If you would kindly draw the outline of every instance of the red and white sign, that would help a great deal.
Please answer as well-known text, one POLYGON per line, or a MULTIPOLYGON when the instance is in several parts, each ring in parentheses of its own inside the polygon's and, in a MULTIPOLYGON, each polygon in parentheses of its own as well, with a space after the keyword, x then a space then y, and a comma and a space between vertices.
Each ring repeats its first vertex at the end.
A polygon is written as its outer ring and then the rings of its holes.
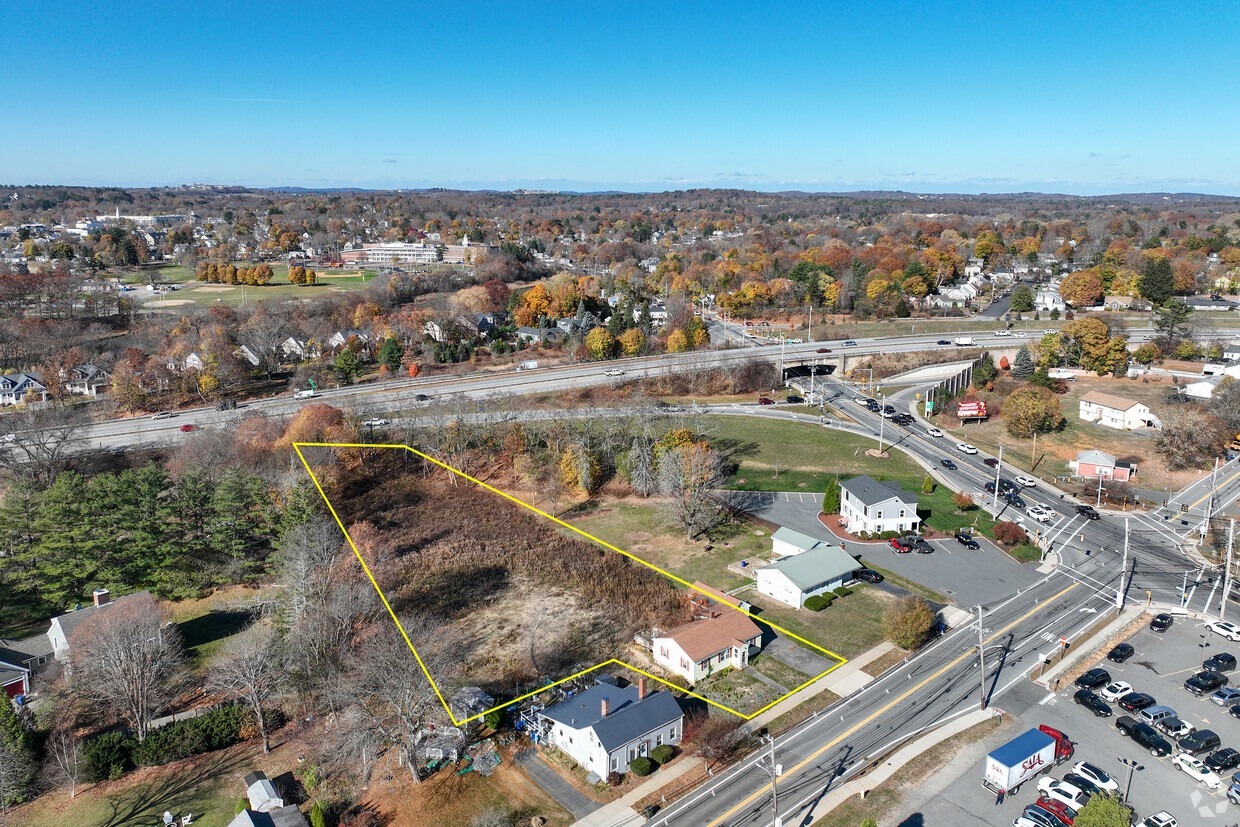
POLYGON ((986 403, 982 401, 969 401, 958 404, 957 415, 958 419, 975 418, 988 418, 988 413, 986 403))

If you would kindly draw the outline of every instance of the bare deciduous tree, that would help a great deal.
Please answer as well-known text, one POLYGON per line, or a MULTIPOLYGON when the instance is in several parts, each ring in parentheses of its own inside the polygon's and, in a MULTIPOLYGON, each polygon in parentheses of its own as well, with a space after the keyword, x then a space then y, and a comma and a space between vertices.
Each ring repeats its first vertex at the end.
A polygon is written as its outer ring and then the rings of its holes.
POLYGON ((81 749, 81 740, 75 732, 71 722, 58 718, 48 737, 46 749, 53 777, 56 781, 69 785, 71 799, 76 796, 76 787, 85 773, 85 763, 81 749))
POLYGON ((264 753, 270 752, 270 744, 265 715, 270 702, 278 693, 285 676, 281 659, 280 640, 272 628, 265 624, 255 624, 230 641, 222 657, 213 665, 208 680, 209 686, 245 703, 249 708, 262 739, 264 753))
POLYGON ((165 624, 165 618, 155 599, 148 595, 132 595, 124 600, 106 605, 72 631, 70 638, 70 685, 73 691, 126 721, 141 741, 145 738, 151 721, 166 708, 168 702, 181 688, 186 672, 180 632, 174 624, 165 624))
POLYGON ((50 405, 42 409, 26 411, 6 423, 19 435, 15 443, 0 451, 0 466, 8 469, 15 477, 29 481, 43 489, 50 486, 58 474, 68 466, 69 458, 82 426, 82 419, 77 410, 57 405, 50 405))
POLYGON ((713 496, 713 492, 721 487, 724 481, 722 456, 702 443, 694 443, 667 451, 659 461, 659 492, 665 499, 660 508, 665 518, 671 523, 685 529, 688 539, 712 527, 720 517, 720 509, 713 496))
POLYGON ((285 622, 290 625, 298 623, 311 606, 321 602, 330 580, 332 562, 344 543, 339 528, 332 520, 320 519, 294 527, 281 538, 279 549, 280 573, 287 588, 284 594, 285 622))

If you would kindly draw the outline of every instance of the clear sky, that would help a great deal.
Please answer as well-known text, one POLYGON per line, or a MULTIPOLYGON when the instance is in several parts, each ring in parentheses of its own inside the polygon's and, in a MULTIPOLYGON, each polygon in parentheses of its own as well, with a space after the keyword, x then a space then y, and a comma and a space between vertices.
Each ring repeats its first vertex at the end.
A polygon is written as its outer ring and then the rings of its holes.
POLYGON ((1092 194, 1155 190, 1240 194, 1240 7, 1235 0, 1017 3, 1004 0, 759 2, 464 0, 448 3, 245 0, 66 2, 0 0, 0 26, 6 34, 6 108, 0 131, 0 183, 171 185, 194 182, 243 185, 664 190, 701 186, 826 191, 897 189, 925 192, 1059 192, 1092 194))

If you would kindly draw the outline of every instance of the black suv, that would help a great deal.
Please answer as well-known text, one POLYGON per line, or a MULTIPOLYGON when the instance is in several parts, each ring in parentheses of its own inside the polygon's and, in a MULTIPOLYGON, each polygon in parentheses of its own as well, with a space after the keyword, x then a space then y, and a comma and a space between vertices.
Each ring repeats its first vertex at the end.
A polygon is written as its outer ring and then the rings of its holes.
POLYGON ((1198 730, 1181 738, 1178 742, 1179 749, 1194 755, 1201 753, 1218 749, 1222 745, 1219 737, 1213 730, 1198 730))
POLYGON ((1123 735, 1131 738, 1137 743, 1150 751, 1152 755, 1161 756, 1169 754, 1172 748, 1171 744, 1163 738, 1151 727, 1128 716, 1121 716, 1116 719, 1115 726, 1123 735))
POLYGON ((1118 705, 1130 712, 1136 712, 1147 707, 1154 705, 1156 701, 1154 697, 1146 693, 1132 692, 1119 699, 1118 705))
POLYGON ((1203 664, 1203 669, 1218 672, 1234 670, 1237 662, 1235 656, 1228 653, 1219 653, 1206 660, 1203 664))
POLYGON ((1100 520, 1100 514, 1091 506, 1084 504, 1078 504, 1076 507, 1076 512, 1090 520, 1100 520))
POLYGON ((1197 674, 1185 681, 1184 688, 1193 694, 1199 696, 1206 695, 1228 684, 1228 677, 1216 671, 1206 670, 1197 674))
POLYGON ((970 550, 977 550, 981 547, 971 534, 962 531, 957 533, 955 536, 956 541, 963 545, 970 550))
POLYGON ((1098 717, 1109 717, 1113 714, 1110 706, 1098 695, 1086 688, 1082 688, 1075 692, 1073 697, 1075 704, 1083 706, 1091 711, 1098 717))
POLYGON ((883 576, 879 572, 866 568, 861 568, 856 573, 857 579, 868 583, 879 583, 883 582, 883 576))
POLYGON ((1099 668, 1095 668, 1089 670, 1078 677, 1075 681, 1075 685, 1082 688, 1090 689, 1110 683, 1111 677, 1107 670, 1099 668))

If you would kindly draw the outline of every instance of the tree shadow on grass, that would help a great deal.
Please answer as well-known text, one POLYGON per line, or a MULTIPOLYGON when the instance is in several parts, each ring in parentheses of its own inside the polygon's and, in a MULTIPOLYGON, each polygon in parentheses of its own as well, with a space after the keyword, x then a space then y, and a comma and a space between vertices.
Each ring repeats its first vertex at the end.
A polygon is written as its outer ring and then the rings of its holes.
POLYGON ((738 457, 755 456, 759 453, 760 445, 755 441, 745 441, 727 438, 720 438, 713 441, 712 446, 722 454, 730 459, 738 457))
POLYGON ((184 647, 189 650, 233 636, 244 630, 253 620, 255 616, 253 612, 240 610, 213 610, 205 614, 180 623, 179 628, 184 639, 184 647))
MULTIPOLYGON (((190 800, 202 796, 206 785, 222 774, 236 774, 238 797, 242 792, 240 778, 252 759, 246 750, 229 753, 221 753, 202 759, 190 759, 182 772, 167 770, 166 775, 135 786, 113 797, 109 796, 109 815, 106 821, 101 822, 100 827, 126 827, 137 824, 162 824, 162 812, 171 811, 178 819, 189 812, 190 800)), ((194 812, 195 819, 208 814, 194 812)))

